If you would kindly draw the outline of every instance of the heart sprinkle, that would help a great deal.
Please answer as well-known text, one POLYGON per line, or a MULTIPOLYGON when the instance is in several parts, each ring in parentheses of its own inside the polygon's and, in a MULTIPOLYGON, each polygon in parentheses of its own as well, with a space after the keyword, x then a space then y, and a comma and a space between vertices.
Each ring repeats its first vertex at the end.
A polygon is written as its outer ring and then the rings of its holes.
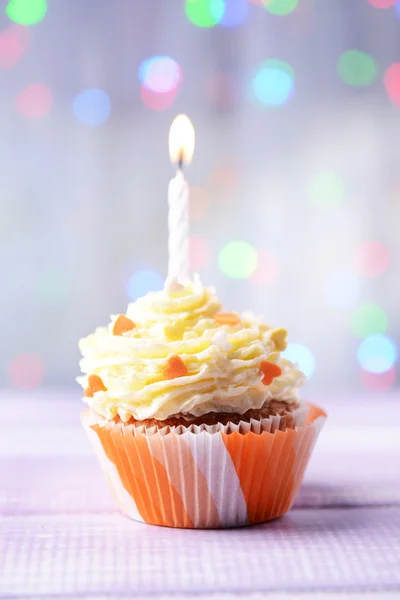
POLYGON ((233 313, 219 313, 215 315, 214 314, 214 318, 217 323, 221 325, 229 325, 231 326, 238 325, 240 322, 239 316, 233 313))
POLYGON ((265 361, 263 361, 260 366, 262 372, 263 372, 264 376, 262 380, 262 383, 267 386, 271 384, 274 378, 279 377, 282 373, 281 368, 276 364, 265 361))
POLYGON ((88 386, 84 391, 84 395, 87 397, 93 397, 95 392, 102 391, 107 391, 107 389, 104 384, 101 378, 97 375, 89 375, 88 380, 88 386))
POLYGON ((168 358, 168 365, 163 371, 163 376, 167 379, 172 379, 188 375, 188 371, 184 363, 180 357, 176 355, 173 355, 168 358))
POLYGON ((120 314, 117 318, 114 324, 113 329, 113 335, 120 336, 121 336, 126 332, 130 331, 136 327, 135 323, 124 315, 120 314))

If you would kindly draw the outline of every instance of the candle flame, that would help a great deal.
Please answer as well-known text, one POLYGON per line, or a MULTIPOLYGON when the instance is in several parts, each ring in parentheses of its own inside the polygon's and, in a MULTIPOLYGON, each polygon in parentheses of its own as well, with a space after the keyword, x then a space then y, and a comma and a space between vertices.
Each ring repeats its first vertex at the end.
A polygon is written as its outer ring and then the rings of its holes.
POLYGON ((171 161, 180 165, 183 163, 190 164, 193 154, 195 142, 195 135, 194 128, 189 118, 186 115, 182 114, 175 118, 171 125, 169 135, 169 150, 171 161))

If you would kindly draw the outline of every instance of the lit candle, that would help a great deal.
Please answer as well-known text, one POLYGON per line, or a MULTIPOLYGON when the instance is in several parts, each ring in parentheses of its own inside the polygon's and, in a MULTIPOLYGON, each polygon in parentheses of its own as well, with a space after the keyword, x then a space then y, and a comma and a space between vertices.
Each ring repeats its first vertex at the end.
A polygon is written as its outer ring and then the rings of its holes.
POLYGON ((177 175, 169 182, 168 195, 169 212, 168 217, 168 228, 169 232, 168 245, 169 260, 168 267, 168 275, 176 278, 181 281, 188 277, 189 273, 189 186, 183 175, 182 168, 184 163, 190 164, 194 150, 195 136, 193 125, 186 115, 178 115, 171 125, 169 137, 169 149, 171 161, 177 165, 177 175))

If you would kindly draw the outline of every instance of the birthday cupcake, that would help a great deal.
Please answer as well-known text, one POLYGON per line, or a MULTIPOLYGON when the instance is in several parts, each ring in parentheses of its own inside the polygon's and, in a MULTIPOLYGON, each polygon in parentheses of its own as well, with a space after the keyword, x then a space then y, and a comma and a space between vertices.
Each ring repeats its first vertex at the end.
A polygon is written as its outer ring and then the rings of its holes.
POLYGON ((323 411, 299 401, 299 388, 306 380, 296 365, 280 355, 286 346, 286 331, 268 326, 249 313, 224 312, 213 288, 204 288, 198 278, 180 283, 174 278, 168 278, 163 291, 149 294, 129 305, 126 314, 114 316, 108 327, 101 327, 79 343, 83 357, 80 364, 84 376, 79 378, 88 407, 82 415, 82 421, 93 443, 101 465, 120 508, 130 517, 148 523, 173 527, 208 528, 239 526, 263 522, 277 517, 288 511, 296 495, 312 449, 325 418, 323 411))

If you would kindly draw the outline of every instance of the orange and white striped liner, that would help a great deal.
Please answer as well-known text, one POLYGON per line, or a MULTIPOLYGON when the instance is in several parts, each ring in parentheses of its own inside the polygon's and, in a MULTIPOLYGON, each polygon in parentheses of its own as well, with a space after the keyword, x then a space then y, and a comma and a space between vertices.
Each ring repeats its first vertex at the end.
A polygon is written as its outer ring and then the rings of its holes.
POLYGON ((211 528, 234 527, 260 523, 279 517, 289 510, 297 494, 314 445, 326 418, 325 412, 316 406, 309 404, 305 422, 293 429, 254 432, 247 426, 247 432, 242 433, 239 426, 233 433, 227 428, 212 433, 205 428, 151 431, 120 423, 110 423, 98 417, 89 409, 82 414, 82 422, 93 444, 103 470, 120 509, 129 517, 146 523, 164 526, 187 528, 211 528))

